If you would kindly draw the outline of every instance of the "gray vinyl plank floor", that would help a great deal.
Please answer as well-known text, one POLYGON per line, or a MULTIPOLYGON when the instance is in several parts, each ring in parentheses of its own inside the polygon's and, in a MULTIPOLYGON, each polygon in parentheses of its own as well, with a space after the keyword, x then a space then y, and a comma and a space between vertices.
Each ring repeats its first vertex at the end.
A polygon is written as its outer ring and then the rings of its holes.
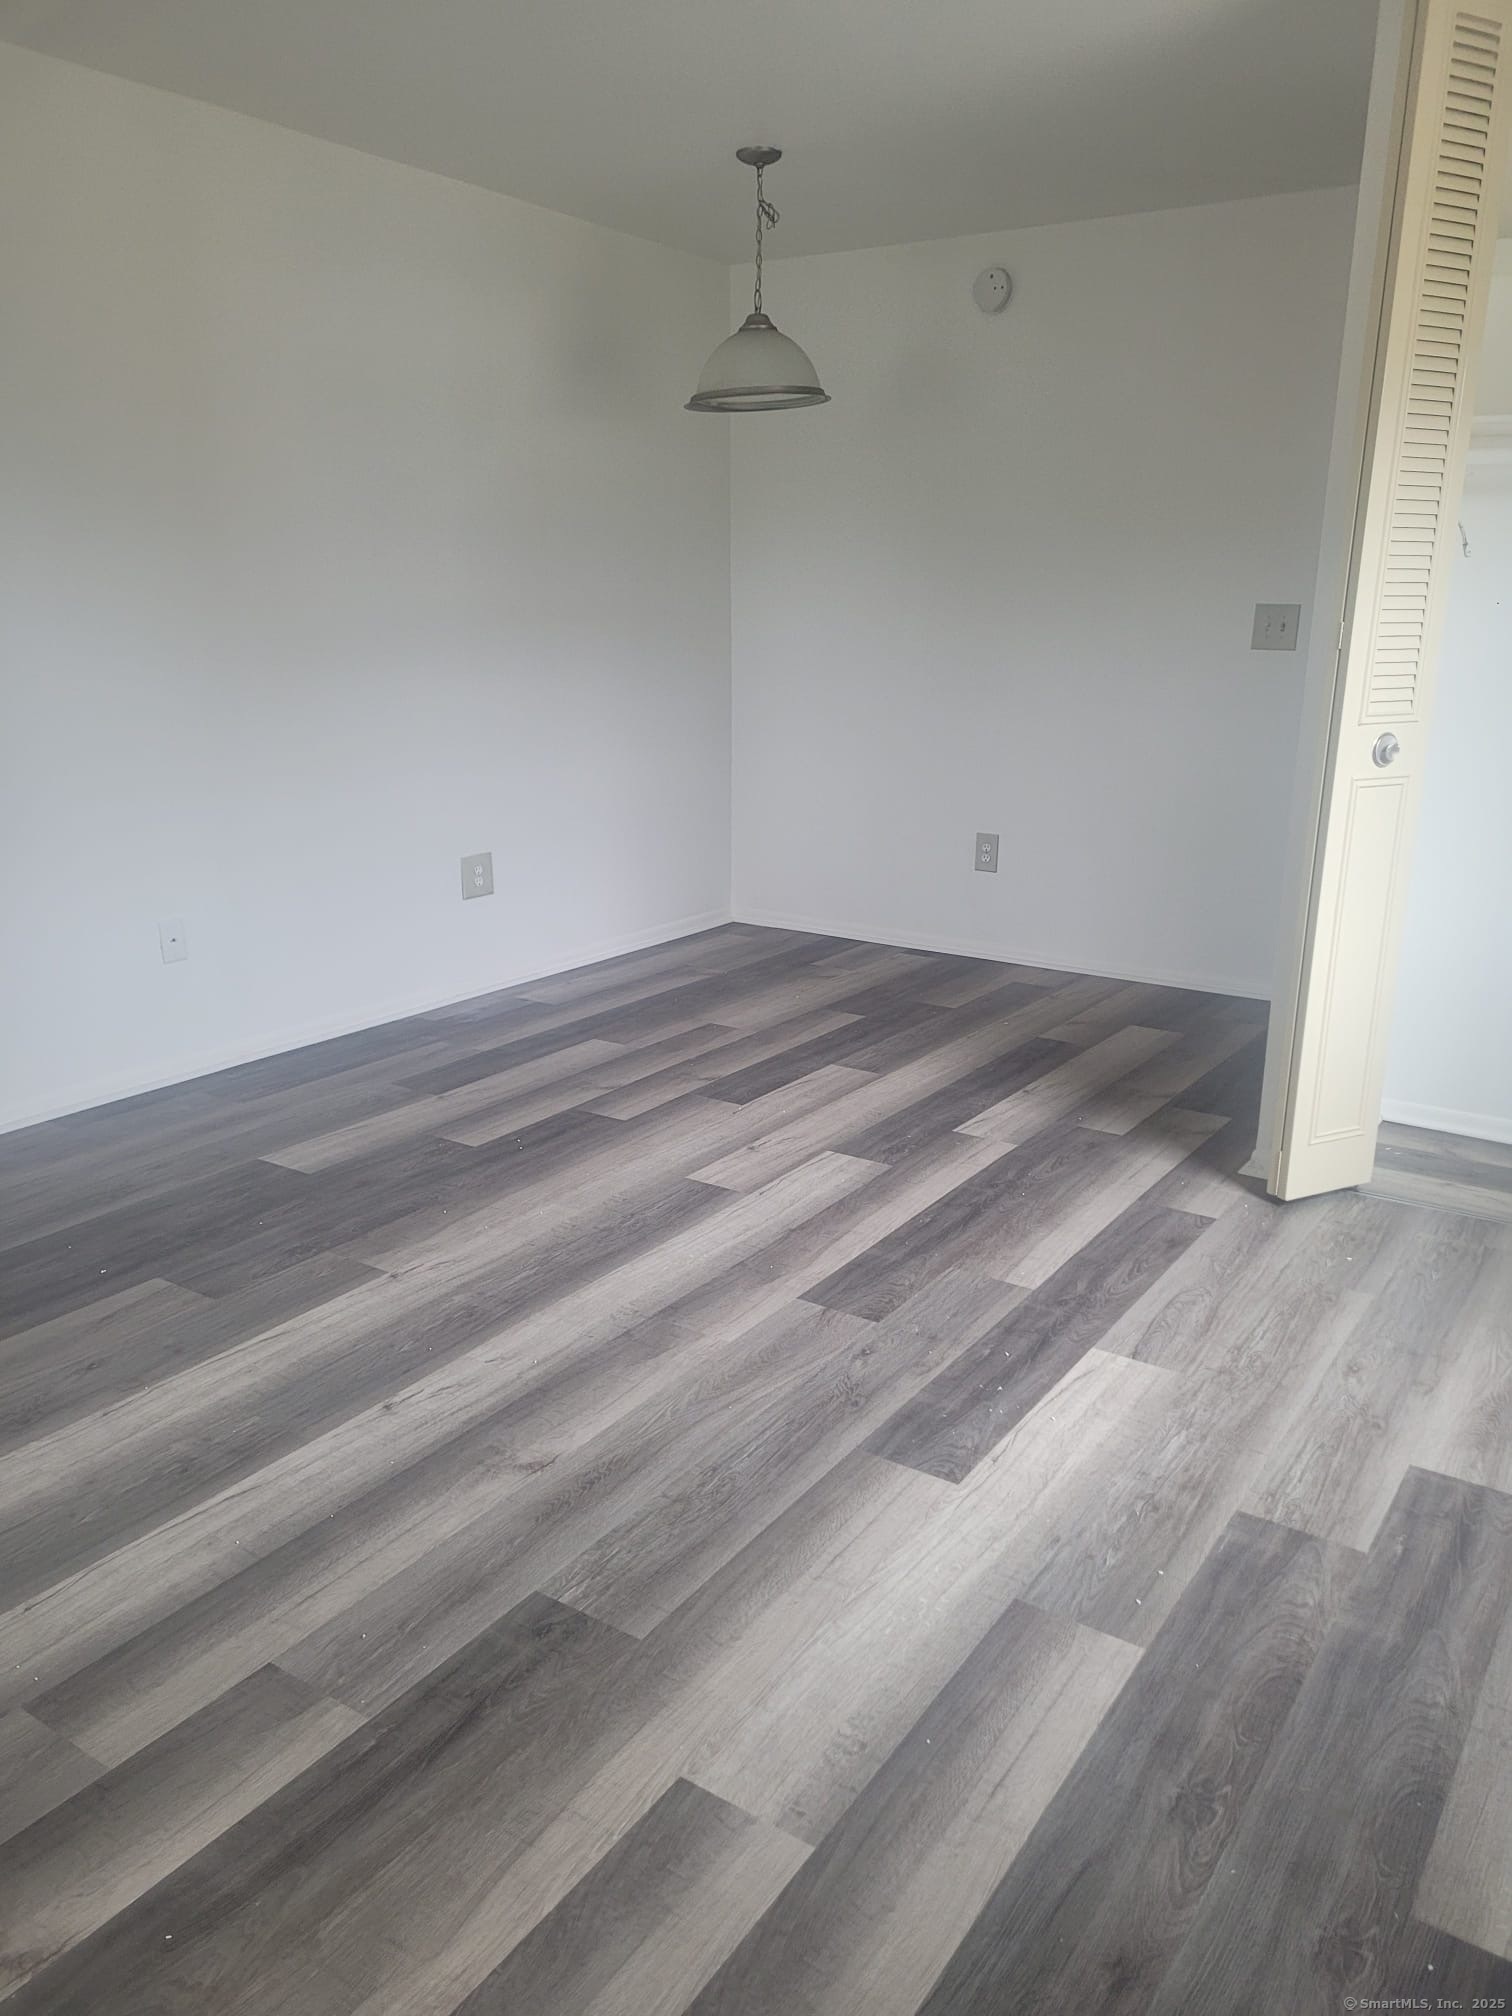
POLYGON ((1371 1193, 1400 1202, 1481 1215, 1512 1226, 1512 1144, 1472 1139, 1389 1122, 1381 1127, 1371 1193))
POLYGON ((1059 2016, 1282 2016, 1384 2005, 1499 2009, 1512 1992, 1512 1154, 1389 1129, 1370 1190, 1278 1207, 1236 1174, 1251 1148, 1266 1020, 1262 1003, 736 924, 0 1139, 0 2010, 64 2016, 1059 2016))

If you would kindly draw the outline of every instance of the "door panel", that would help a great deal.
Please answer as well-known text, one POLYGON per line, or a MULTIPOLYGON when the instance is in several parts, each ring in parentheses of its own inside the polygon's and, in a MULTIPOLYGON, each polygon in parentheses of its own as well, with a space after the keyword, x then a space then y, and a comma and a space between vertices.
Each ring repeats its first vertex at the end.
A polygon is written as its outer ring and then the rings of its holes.
POLYGON ((1382 315, 1319 825, 1272 1190, 1287 1198, 1368 1181, 1372 1169, 1408 860, 1431 703, 1448 540, 1454 532, 1472 409, 1472 384, 1493 257, 1512 72, 1512 0, 1420 0, 1416 11, 1382 315))
POLYGON ((1388 992, 1382 970, 1397 882, 1406 812, 1406 782, 1352 779, 1340 856, 1342 877, 1321 1018, 1323 1046, 1310 1129, 1310 1139, 1318 1144, 1351 1140, 1371 1124, 1369 1062, 1374 1046, 1374 1021, 1388 992))

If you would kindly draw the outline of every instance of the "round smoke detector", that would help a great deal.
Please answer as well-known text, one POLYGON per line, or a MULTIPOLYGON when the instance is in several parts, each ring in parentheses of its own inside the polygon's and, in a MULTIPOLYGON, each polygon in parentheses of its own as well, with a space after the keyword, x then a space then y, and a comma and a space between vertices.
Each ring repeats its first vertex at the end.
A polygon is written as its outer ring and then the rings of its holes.
POLYGON ((978 276, 973 285, 973 296, 978 306, 985 314, 999 314, 1006 306, 1012 293, 1012 281, 1008 271, 1001 267, 992 267, 985 270, 978 276))

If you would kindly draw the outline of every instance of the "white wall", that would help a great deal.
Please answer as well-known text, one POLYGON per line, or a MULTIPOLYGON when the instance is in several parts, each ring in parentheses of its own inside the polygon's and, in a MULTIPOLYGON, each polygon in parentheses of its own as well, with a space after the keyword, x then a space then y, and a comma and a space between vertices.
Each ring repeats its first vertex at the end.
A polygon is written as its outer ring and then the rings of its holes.
POLYGON ((1512 416, 1512 236, 1498 240, 1488 303, 1486 325, 1476 379, 1476 407, 1479 414, 1512 416))
MULTIPOLYGON (((778 263, 767 270, 767 309, 812 352, 834 404, 737 425, 733 438, 734 898, 738 916, 1264 995, 1270 982, 1304 654, 1251 654, 1253 603, 1311 600, 1350 254, 1355 194, 1344 189, 778 263), (1016 294, 999 319, 975 309, 970 282, 990 262, 1011 268, 1016 294), (999 876, 971 872, 975 830, 1002 832, 999 876)), ((748 306, 749 274, 735 274, 734 306, 748 306)))
POLYGON ((1505 770, 1512 745, 1512 441, 1505 461, 1470 469, 1460 514, 1471 547, 1467 559, 1456 545, 1409 891, 1383 1106, 1387 1119, 1512 1142, 1512 795, 1505 770))
POLYGON ((768 301, 820 361, 834 405, 740 423, 732 430, 681 411, 704 354, 731 326, 726 274, 710 264, 187 100, 0 46, 0 218, 6 306, 0 392, 0 948, 0 1125, 16 1124, 695 928, 729 910, 730 653, 735 630, 735 900, 739 915, 1263 993, 1269 975, 1277 861, 1303 657, 1248 651, 1253 601, 1309 599, 1353 208, 1343 190, 775 264, 768 301), (977 313, 969 281, 997 259, 1013 267, 1017 296, 1001 320, 977 313), (491 847, 500 893, 463 905, 458 857, 491 847), (160 918, 184 919, 191 958, 165 967, 156 940, 160 918), (975 829, 1002 831, 1002 873, 970 873, 975 829))
POLYGON ((0 713, 1 1125, 52 1113, 677 933, 728 914, 728 430, 680 410, 705 354, 728 329, 723 268, 203 105, 0 46, 0 713), (499 894, 462 904, 459 856, 492 848, 499 894), (158 920, 186 921, 189 962, 160 962, 158 920))
MULTIPOLYGON (((1384 1099, 1387 1119, 1490 1139, 1512 1142, 1512 794, 1505 769, 1512 742, 1512 433, 1482 424, 1474 435, 1460 515, 1470 553, 1454 545, 1420 816, 1411 870, 1384 1099)), ((1512 242, 1500 246, 1476 391, 1480 414, 1512 423, 1512 242)))

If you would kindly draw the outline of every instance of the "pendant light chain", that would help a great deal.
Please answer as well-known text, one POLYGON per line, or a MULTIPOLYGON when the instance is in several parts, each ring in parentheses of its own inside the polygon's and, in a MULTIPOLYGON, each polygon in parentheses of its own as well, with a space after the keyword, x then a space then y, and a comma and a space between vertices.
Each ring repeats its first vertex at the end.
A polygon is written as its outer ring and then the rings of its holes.
POLYGON ((756 240, 755 281, 753 309, 758 314, 762 312, 763 229, 775 227, 780 220, 778 211, 764 195, 764 166, 758 165, 756 169, 756 240))
POLYGON ((765 193, 764 170, 782 159, 782 149, 769 145, 747 144, 734 150, 742 168, 756 170, 756 218, 753 308, 733 334, 715 348, 703 370, 687 409, 702 413, 744 414, 820 405, 828 402, 813 363, 800 346, 775 326, 763 309, 765 235, 779 223, 779 213, 765 193))

